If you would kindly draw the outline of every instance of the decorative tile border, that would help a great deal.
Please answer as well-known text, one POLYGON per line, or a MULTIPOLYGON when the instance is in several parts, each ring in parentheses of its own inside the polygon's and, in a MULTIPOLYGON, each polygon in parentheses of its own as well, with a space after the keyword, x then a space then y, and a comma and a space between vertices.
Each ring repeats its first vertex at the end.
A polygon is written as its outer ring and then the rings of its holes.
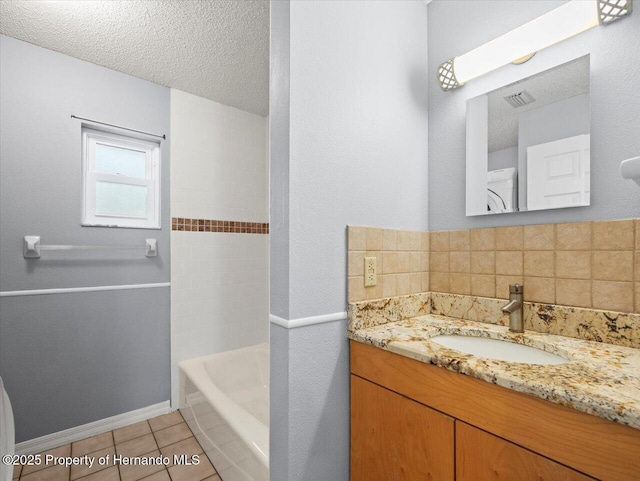
POLYGON ((269 223, 259 223, 251 222, 229 221, 201 219, 179 218, 172 218, 172 231, 204 232, 233 233, 254 234, 269 234, 269 223))

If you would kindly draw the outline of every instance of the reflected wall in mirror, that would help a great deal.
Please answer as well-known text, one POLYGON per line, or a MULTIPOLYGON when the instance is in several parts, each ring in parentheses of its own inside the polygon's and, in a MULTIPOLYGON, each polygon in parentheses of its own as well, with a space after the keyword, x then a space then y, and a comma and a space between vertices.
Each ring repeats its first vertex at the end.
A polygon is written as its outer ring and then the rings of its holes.
POLYGON ((587 55, 474 98, 467 101, 466 216, 584 206, 590 205, 590 63, 587 55))

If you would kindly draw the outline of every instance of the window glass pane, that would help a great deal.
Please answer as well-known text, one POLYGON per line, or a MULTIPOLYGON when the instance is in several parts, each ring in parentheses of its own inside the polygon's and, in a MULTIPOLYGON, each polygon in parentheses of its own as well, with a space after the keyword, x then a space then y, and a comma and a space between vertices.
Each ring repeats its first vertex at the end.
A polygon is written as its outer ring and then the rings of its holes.
POLYGON ((136 178, 146 178, 146 156, 145 152, 96 143, 96 172, 105 174, 116 175, 121 175, 136 178))
POLYGON ((146 211, 147 187, 143 186, 113 183, 109 182, 96 181, 96 214, 146 217, 146 211))

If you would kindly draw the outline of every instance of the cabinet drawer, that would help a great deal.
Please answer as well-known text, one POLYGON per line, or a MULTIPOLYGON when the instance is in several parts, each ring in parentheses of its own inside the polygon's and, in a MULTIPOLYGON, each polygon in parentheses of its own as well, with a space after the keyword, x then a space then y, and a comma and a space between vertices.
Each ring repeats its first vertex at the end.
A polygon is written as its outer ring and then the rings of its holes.
POLYGON ((456 421, 456 481, 594 481, 596 478, 589 477, 505 440, 473 427, 460 421, 456 421))
POLYGON ((438 412, 409 399, 356 376, 351 375, 351 481, 454 481, 454 420, 438 412))

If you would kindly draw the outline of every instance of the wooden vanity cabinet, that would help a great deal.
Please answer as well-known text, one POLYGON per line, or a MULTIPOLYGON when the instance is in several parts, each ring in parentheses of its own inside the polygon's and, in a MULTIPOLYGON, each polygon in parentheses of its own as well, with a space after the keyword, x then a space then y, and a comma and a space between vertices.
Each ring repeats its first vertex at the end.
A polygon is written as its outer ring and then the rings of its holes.
POLYGON ((456 481, 463 481, 569 481, 592 481, 596 479, 585 475, 505 440, 469 425, 460 421, 456 421, 456 481))
POLYGON ((480 380, 351 340, 351 481, 427 480, 446 481, 455 479, 459 481, 640 481, 640 430, 629 427, 480 380))
POLYGON ((450 417, 442 414, 396 393, 355 376, 351 376, 351 396, 353 408, 351 418, 351 481, 393 480, 398 481, 454 481, 454 420, 450 417))

